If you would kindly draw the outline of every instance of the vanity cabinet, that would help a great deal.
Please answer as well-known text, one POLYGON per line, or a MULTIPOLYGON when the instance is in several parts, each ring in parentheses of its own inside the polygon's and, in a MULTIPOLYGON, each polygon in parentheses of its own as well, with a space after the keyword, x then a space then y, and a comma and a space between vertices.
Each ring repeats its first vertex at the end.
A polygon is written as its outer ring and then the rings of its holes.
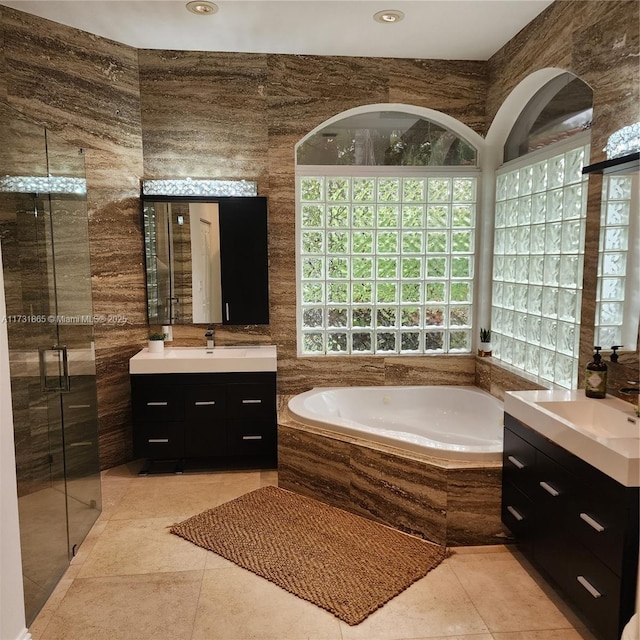
POLYGON ((637 579, 639 530, 639 488, 626 487, 551 441, 507 413, 505 418, 503 469, 502 520, 511 531, 527 557, 559 586, 591 625, 596 633, 605 640, 618 640, 625 624, 633 614, 637 579))
POLYGON ((138 374, 131 376, 133 412, 134 456, 151 460, 170 460, 183 461, 207 459, 218 466, 244 464, 261 467, 274 467, 276 462, 277 439, 276 398, 276 374, 271 372, 250 373, 138 374))

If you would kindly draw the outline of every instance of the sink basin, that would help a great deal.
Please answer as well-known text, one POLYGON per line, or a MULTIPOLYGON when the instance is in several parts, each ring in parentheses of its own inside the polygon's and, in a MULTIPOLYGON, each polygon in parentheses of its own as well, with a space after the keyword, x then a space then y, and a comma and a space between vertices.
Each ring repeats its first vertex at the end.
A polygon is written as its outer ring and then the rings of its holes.
POLYGON ((557 415, 578 427, 591 433, 596 437, 609 438, 630 438, 637 437, 640 433, 640 427, 632 417, 628 416, 619 409, 591 400, 584 401, 553 402, 537 402, 539 406, 557 415))
POLYGON ((169 348, 164 355, 165 358, 174 359, 196 359, 194 360, 215 358, 218 359, 231 359, 246 358, 248 351, 246 348, 225 347, 212 348, 214 349, 198 348, 169 348))
POLYGON ((277 367, 276 347, 272 345, 261 345, 249 347, 217 347, 210 349, 203 347, 167 347, 160 353, 149 353, 148 349, 144 349, 129 360, 129 370, 131 374, 203 373, 256 372, 276 371, 277 367))
POLYGON ((583 390, 532 390, 528 391, 510 391, 505 393, 504 406, 505 412, 627 487, 640 487, 640 419, 635 416, 634 406, 610 395, 603 399, 586 398, 583 390))

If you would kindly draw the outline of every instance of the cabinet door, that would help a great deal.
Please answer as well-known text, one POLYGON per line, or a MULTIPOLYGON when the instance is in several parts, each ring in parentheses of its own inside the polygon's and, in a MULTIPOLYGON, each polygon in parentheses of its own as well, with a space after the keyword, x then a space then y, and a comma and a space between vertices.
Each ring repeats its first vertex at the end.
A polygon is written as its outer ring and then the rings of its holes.
POLYGON ((190 457, 200 457, 221 456, 226 454, 227 445, 226 428, 226 393, 224 385, 194 385, 187 388, 185 392, 186 415, 185 426, 185 456, 190 457))
POLYGON ((221 247, 222 314, 223 324, 269 324, 268 269, 267 230, 267 212, 266 197, 240 197, 222 199, 219 204, 219 214, 220 232, 225 241, 221 247))

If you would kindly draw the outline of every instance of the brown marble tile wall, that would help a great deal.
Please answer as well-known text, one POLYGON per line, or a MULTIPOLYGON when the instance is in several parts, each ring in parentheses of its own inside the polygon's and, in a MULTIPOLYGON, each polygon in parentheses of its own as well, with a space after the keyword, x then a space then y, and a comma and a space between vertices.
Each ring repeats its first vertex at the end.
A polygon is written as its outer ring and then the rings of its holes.
POLYGON ((0 100, 48 127, 62 142, 85 149, 93 312, 106 320, 95 327, 101 467, 109 467, 131 459, 130 406, 127 358, 140 348, 147 333, 139 203, 139 179, 142 174, 142 154, 137 51, 129 47, 5 7, 0 7, 2 53, 0 57, 0 100), (109 319, 115 315, 124 318, 122 326, 109 319))
MULTIPOLYGON (((512 39, 489 60, 489 82, 487 98, 487 128, 510 92, 525 78, 537 70, 549 67, 561 68, 577 75, 593 89, 593 119, 591 133, 591 164, 606 159, 603 149, 610 134, 622 127, 639 120, 640 76, 638 72, 638 57, 640 50, 640 4, 635 0, 619 0, 586 2, 579 0, 560 0, 551 5, 512 39)), ((580 340, 580 368, 579 387, 582 383, 582 371, 593 354, 596 286, 601 190, 602 177, 591 175, 589 179, 584 277, 580 340)), ((638 352, 615 372, 638 381, 638 352)))
MULTIPOLYGON (((149 178, 190 176, 253 179, 269 201, 269 236, 271 319, 270 326, 225 328, 216 333, 219 344, 274 342, 278 346, 280 393, 296 392, 320 384, 397 384, 406 380, 467 382, 473 375, 469 358, 439 364, 439 356, 414 366, 403 359, 345 358, 325 359, 297 358, 295 336, 295 220, 294 145, 309 131, 328 118, 350 108, 373 103, 405 103, 436 109, 457 118, 479 132, 485 130, 509 92, 526 76, 538 69, 552 65, 574 71, 594 88, 593 160, 599 160, 605 137, 615 129, 637 119, 638 2, 559 1, 553 4, 487 62, 475 62, 138 50, 1 6, 0 99, 46 124, 68 142, 86 149, 94 312, 105 317, 118 314, 127 319, 122 327, 105 322, 96 328, 101 454, 103 467, 129 460, 131 453, 127 360, 144 343, 147 330, 138 178, 149 178)), ((201 327, 175 327, 175 344, 203 344, 201 327)), ((593 235, 598 209, 596 193, 590 193, 588 225, 593 235)), ((584 317, 588 317, 595 292, 585 289, 584 317)), ((580 338, 585 355, 593 340, 587 327, 580 338)), ((590 254, 587 269, 593 269, 594 255, 590 254)))
MULTIPOLYGON (((325 120, 345 110, 365 104, 397 102, 427 107, 450 114, 477 130, 482 130, 486 87, 485 62, 426 61, 364 58, 153 51, 144 50, 139 53, 145 178, 175 176, 244 178, 257 180, 260 192, 269 197, 270 317, 269 335, 278 348, 279 363, 278 378, 280 393, 295 393, 320 385, 361 385, 404 384, 403 379, 440 384, 473 380, 472 360, 452 359, 437 365, 439 358, 415 360, 419 373, 412 377, 410 359, 374 358, 298 358, 296 353, 295 264, 295 217, 294 146, 304 135, 325 120)), ((191 328, 174 327, 175 344, 182 344, 191 328)), ((229 334, 240 342, 246 337, 239 331, 229 334)))

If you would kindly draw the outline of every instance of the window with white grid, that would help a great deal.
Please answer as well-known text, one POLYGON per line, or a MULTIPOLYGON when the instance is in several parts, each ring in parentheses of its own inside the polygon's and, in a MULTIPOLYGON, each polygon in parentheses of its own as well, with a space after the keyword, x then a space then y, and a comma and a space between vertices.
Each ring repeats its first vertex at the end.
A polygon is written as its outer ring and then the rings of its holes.
POLYGON ((582 168, 589 156, 589 148, 581 137, 580 146, 553 145, 504 166, 497 174, 496 197, 492 310, 492 336, 493 356, 520 369, 566 388, 576 388, 577 379, 587 188, 587 178, 582 176, 582 168))
POLYGON ((362 166, 354 176, 346 167, 342 175, 298 175, 298 328, 299 352, 304 355, 367 354, 409 354, 470 352, 472 345, 472 315, 477 181, 475 173, 452 172, 448 175, 407 175, 399 168, 388 168, 384 176, 362 166))
POLYGON ((598 271, 595 344, 606 350, 615 345, 621 346, 628 351, 635 351, 637 343, 637 322, 639 305, 637 286, 639 279, 639 261, 630 259, 630 255, 637 255, 640 216, 638 173, 634 175, 605 176, 603 181, 600 239, 598 271))

